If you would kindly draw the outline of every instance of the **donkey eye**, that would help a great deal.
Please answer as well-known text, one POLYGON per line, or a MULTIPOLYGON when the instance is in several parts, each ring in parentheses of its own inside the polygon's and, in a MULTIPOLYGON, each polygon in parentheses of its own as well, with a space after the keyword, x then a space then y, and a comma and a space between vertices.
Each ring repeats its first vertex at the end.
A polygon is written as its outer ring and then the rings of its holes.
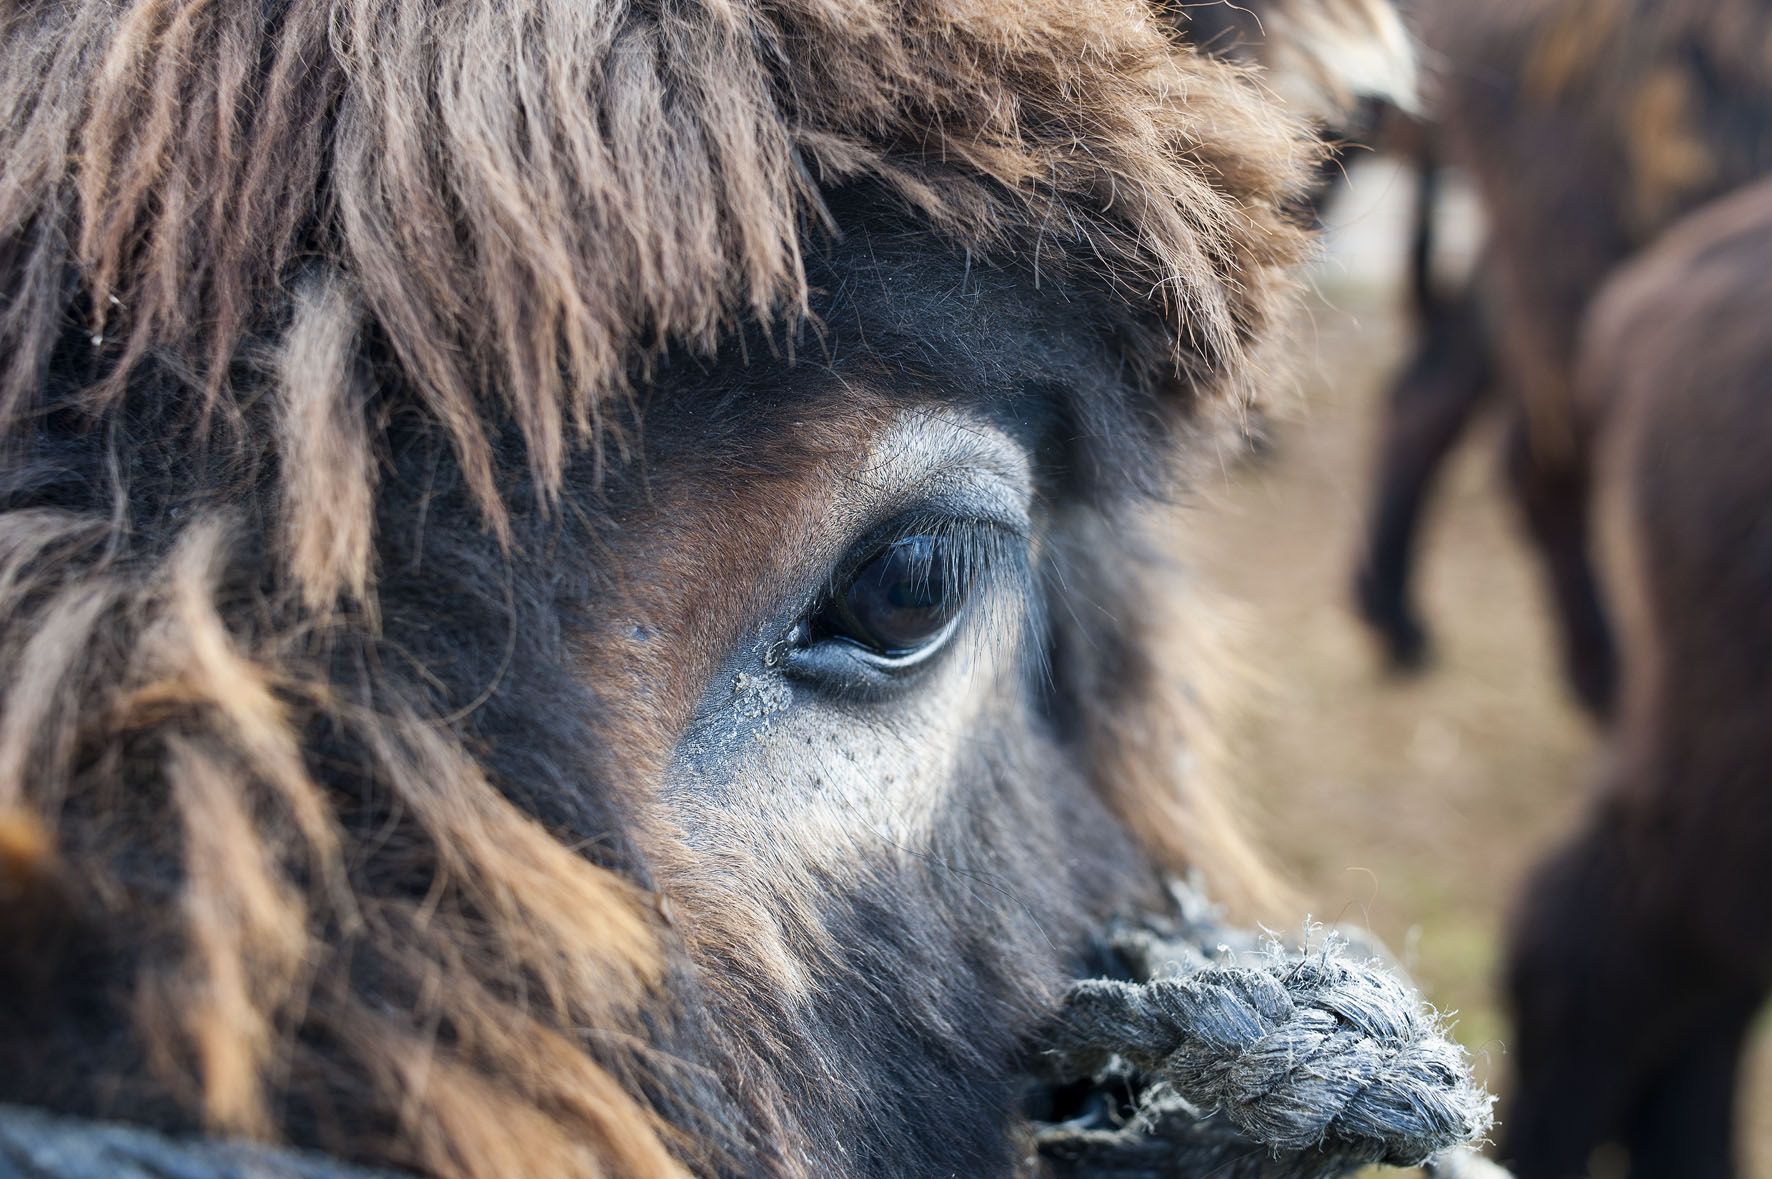
POLYGON ((835 639, 858 646, 882 660, 902 665, 919 660, 940 646, 950 634, 967 595, 969 577, 955 550, 959 542, 949 537, 925 534, 906 537, 886 546, 854 570, 846 585, 838 586, 812 621, 811 639, 835 639))

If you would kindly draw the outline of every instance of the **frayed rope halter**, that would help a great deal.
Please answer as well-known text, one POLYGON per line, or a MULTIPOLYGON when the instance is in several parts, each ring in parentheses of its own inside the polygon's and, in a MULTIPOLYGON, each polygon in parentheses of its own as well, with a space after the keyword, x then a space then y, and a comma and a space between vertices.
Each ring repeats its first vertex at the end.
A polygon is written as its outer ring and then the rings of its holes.
POLYGON ((1220 915, 1192 886, 1175 882, 1173 914, 1113 931, 1103 948, 1116 978, 1093 978, 1074 983, 1041 1049, 1038 1065, 1052 1083, 1089 1085, 1068 1097, 1079 1116, 1038 1128, 1036 1145, 1047 1175, 1238 1179, 1330 1179, 1372 1164, 1422 1166, 1443 1179, 1492 1179, 1506 1174, 1467 1151, 1492 1126, 1492 1098, 1472 1082, 1465 1051, 1447 1037, 1441 1020, 1390 965, 1371 953, 1355 955, 1346 937, 1329 933, 1310 949, 1287 953, 1275 939, 1226 926, 1220 915))

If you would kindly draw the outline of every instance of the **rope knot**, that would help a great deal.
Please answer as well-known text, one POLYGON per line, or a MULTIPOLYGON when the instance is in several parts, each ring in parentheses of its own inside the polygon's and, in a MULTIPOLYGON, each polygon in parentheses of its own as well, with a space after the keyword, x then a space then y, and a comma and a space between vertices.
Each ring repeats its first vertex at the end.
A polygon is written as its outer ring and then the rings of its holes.
POLYGON ((1115 1080, 1137 1094, 1118 1130, 1066 1123, 1042 1135, 1041 1147, 1049 1156, 1070 1157, 1109 1151, 1115 1137, 1149 1157, 1153 1138, 1176 1148, 1173 1169, 1097 1171, 1158 1175, 1192 1174, 1179 1161, 1207 1146, 1237 1161, 1259 1160, 1225 1173, 1295 1177, 1340 1175, 1370 1163, 1417 1166, 1481 1138, 1490 1127, 1492 1099, 1471 1081, 1464 1052, 1446 1036, 1439 1018, 1384 962, 1349 958, 1344 941, 1332 935, 1310 952, 1294 952, 1199 919, 1200 902, 1178 894, 1179 926, 1171 930, 1123 929, 1109 945, 1130 968, 1131 980, 1089 979, 1072 985, 1048 1040, 1047 1065, 1058 1079, 1115 1080))

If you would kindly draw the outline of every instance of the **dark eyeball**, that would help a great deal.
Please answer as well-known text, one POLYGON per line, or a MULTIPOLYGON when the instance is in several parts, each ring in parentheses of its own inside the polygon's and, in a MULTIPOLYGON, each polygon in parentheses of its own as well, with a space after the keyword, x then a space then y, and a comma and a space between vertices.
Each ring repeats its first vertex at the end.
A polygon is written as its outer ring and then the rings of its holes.
POLYGON ((942 640, 964 602, 968 586, 952 550, 955 542, 936 535, 916 535, 888 545, 856 570, 848 583, 832 596, 813 623, 814 636, 846 640, 887 658, 899 659, 916 654, 942 640))

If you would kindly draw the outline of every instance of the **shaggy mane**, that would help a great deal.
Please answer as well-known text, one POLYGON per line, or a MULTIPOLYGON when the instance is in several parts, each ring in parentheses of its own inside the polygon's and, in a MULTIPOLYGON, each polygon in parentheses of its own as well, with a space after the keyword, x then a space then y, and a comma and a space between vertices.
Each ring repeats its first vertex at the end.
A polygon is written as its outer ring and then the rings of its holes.
MULTIPOLYGON (((620 447, 619 411, 667 348, 712 353, 747 324, 786 332, 810 313, 804 258, 830 232, 823 193, 865 181, 959 249, 1082 274, 1144 325, 1126 360, 1137 379, 1207 394, 1238 375, 1301 239, 1281 214, 1315 150, 1240 71, 1185 51, 1140 0, 710 0, 706 3, 442 0, 80 0, 9 7, 0 43, 0 820, 0 980, 72 994, 126 1031, 93 1059, 48 1058, 7 1082, 76 1110, 147 1109, 164 1124, 274 1140, 292 1124, 342 1155, 447 1175, 674 1174, 745 1146, 665 1097, 694 1086, 648 1049, 664 1032, 636 1015, 672 969, 644 882, 562 841, 515 799, 545 796, 549 784, 499 778, 424 679, 377 647, 382 445, 390 420, 417 414, 444 436, 484 527, 508 541, 518 514, 555 502, 575 448, 620 447), (169 471, 188 483, 177 495, 141 493, 169 471)), ((54 1046, 63 1029, 7 1029, 54 1046)))
MULTIPOLYGON (((0 224, 9 281, 0 344, 10 357, 0 389, 0 426, 30 418, 73 290, 94 345, 93 410, 113 404, 150 351, 188 371, 208 413, 229 413, 230 371, 247 332, 286 329, 291 278, 318 263, 329 296, 304 310, 347 338, 371 322, 452 440, 489 521, 504 520, 481 400, 501 398, 518 423, 543 493, 557 492, 569 438, 588 436, 643 362, 673 342, 711 351, 740 319, 804 315, 808 298, 801 255, 821 217, 821 186, 870 176, 955 241, 987 253, 1070 255, 1166 322, 1214 368, 1233 361, 1261 315, 1259 277, 1295 240, 1274 222, 1274 205, 1308 146, 1224 69, 1176 52, 1159 17, 1132 4, 876 3, 823 0, 660 9, 640 4, 363 3, 48 5, 16 11, 5 34, 0 224)), ((362 562, 360 537, 338 560, 362 562)))

